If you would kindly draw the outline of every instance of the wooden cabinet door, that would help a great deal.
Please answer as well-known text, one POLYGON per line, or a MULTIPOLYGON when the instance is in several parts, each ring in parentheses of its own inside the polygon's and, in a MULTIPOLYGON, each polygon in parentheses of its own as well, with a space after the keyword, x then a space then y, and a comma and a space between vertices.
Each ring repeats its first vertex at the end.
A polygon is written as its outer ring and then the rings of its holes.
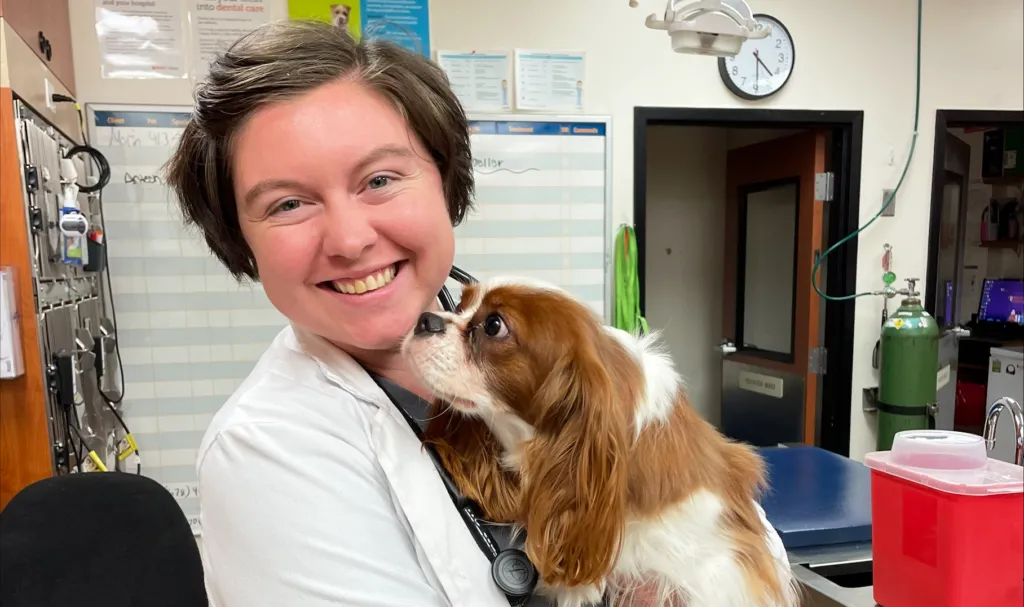
POLYGON ((2 15, 12 28, 53 73, 58 80, 75 95, 75 83, 68 0, 1 0, 2 4, 2 15), (40 35, 44 37, 49 46, 49 53, 46 52, 46 46, 41 44, 40 35))

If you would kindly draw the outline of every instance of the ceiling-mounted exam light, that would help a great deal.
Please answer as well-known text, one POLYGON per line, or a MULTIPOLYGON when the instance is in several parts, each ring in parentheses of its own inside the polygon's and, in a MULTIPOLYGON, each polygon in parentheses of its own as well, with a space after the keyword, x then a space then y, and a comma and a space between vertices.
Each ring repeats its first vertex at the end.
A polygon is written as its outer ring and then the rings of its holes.
POLYGON ((647 17, 646 24, 648 28, 668 31, 674 52, 715 56, 734 56, 739 52, 745 40, 766 38, 771 32, 770 26, 761 25, 753 18, 752 11, 743 0, 669 0, 662 20, 653 13, 647 17))

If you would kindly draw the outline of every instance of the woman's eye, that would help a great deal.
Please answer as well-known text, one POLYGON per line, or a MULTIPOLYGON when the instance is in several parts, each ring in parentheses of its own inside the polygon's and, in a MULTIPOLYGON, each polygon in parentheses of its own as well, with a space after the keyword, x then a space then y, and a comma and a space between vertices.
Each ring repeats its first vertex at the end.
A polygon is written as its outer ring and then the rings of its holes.
POLYGON ((372 178, 371 179, 368 184, 371 189, 378 189, 386 186, 390 183, 391 179, 390 177, 383 175, 379 175, 372 178))
POLYGON ((483 323, 483 328, 486 335, 492 338, 502 338, 508 336, 508 328, 499 314, 489 314, 483 323))
POLYGON ((273 211, 274 213, 291 211, 297 209, 301 206, 301 202, 297 200, 286 200, 275 207, 273 211))

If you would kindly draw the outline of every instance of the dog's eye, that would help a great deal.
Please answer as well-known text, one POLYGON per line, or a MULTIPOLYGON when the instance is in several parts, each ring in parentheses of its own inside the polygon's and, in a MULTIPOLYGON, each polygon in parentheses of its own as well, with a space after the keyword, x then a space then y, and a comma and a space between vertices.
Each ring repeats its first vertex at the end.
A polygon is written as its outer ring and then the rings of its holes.
POLYGON ((502 338, 508 335, 508 329, 500 315, 496 314, 489 314, 486 318, 483 324, 483 328, 486 335, 493 338, 502 338))

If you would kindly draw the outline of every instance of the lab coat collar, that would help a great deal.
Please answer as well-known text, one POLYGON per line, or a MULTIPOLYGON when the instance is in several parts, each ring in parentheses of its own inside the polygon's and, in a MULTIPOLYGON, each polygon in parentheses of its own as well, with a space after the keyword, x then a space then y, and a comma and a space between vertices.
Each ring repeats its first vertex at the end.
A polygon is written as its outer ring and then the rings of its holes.
POLYGON ((294 347, 315 361, 327 380, 360 400, 377 407, 378 411, 370 437, 380 464, 389 481, 397 507, 401 508, 426 555, 427 563, 445 590, 452 607, 481 607, 507 604, 507 599, 489 579, 490 563, 476 545, 456 509, 450 506, 450 497, 429 456, 400 412, 365 369, 349 355, 326 340, 293 324, 294 347), (447 504, 440 511, 431 504, 447 504))
POLYGON ((380 407, 381 403, 388 402, 387 397, 362 366, 348 354, 324 338, 298 326, 293 323, 292 328, 299 349, 315 361, 328 380, 362 401, 380 407))

